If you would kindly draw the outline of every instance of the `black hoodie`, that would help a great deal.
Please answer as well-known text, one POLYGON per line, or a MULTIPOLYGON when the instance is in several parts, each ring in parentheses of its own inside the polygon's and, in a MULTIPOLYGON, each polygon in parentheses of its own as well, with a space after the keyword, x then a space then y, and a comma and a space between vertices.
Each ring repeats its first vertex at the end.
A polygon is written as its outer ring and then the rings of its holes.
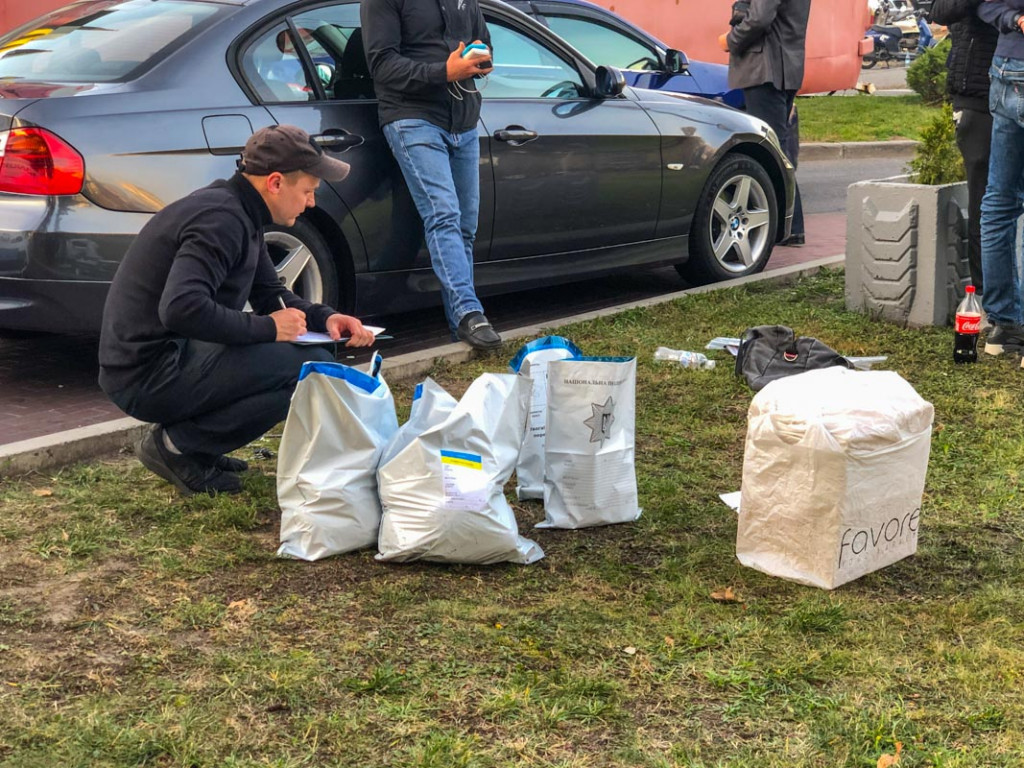
MULTIPOLYGON (((448 131, 459 133, 475 127, 479 118, 480 95, 460 92, 461 100, 454 98, 451 92, 457 86, 447 83, 447 58, 460 42, 468 44, 478 39, 490 47, 490 38, 477 0, 363 0, 360 11, 364 47, 379 104, 379 116, 381 126, 400 119, 424 119, 448 131)), ((471 90, 476 86, 470 83, 465 86, 471 90)))

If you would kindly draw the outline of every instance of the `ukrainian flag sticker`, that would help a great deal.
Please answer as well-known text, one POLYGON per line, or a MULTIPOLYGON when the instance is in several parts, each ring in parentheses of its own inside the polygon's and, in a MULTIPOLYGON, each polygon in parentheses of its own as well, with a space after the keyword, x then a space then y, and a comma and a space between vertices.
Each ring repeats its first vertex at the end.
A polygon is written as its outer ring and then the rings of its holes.
POLYGON ((479 455, 452 451, 441 450, 441 456, 442 464, 465 467, 471 469, 482 470, 482 457, 479 455))

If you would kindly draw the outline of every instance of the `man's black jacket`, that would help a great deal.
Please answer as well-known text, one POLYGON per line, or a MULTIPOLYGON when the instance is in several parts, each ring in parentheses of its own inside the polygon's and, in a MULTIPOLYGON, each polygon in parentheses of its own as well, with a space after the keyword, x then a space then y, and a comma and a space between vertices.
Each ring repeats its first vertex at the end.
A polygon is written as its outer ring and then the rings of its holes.
POLYGON ((930 20, 949 27, 952 45, 947 62, 948 69, 947 89, 952 98, 954 109, 967 109, 983 112, 988 112, 989 77, 988 73, 999 35, 996 29, 978 18, 976 11, 983 0, 935 0, 928 15, 930 20))
MULTIPOLYGON (((461 42, 468 44, 478 39, 490 47, 490 38, 477 0, 363 0, 360 10, 363 40, 368 64, 379 103, 379 115, 381 126, 400 119, 424 119, 451 132, 463 132, 475 127, 479 118, 480 95, 459 91, 456 85, 447 83, 446 60, 461 42), (462 100, 452 97, 452 91, 459 93, 462 100)), ((467 89, 474 90, 478 81, 472 80, 463 83, 467 89)))
POLYGON ((155 362, 186 338, 231 345, 276 341, 275 321, 268 315, 280 308, 280 301, 306 312, 309 330, 324 330, 327 318, 335 311, 329 307, 305 301, 281 286, 264 240, 263 228, 272 223, 271 214, 259 193, 246 178, 237 173, 231 179, 217 181, 165 207, 148 221, 129 248, 114 277, 104 308, 99 348, 100 384, 107 394, 118 392, 144 378, 155 362), (254 312, 242 311, 248 300, 254 312))

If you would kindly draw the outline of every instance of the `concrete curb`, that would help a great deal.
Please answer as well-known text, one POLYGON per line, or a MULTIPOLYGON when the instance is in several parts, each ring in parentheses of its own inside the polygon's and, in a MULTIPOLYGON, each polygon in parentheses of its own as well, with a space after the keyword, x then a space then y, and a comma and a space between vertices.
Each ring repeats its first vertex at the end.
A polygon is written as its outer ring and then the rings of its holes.
MULTIPOLYGON (((116 453, 132 445, 146 427, 144 423, 128 417, 61 432, 0 447, 0 477, 17 475, 53 469, 73 463, 116 453)), ((770 272, 694 288, 605 308, 535 325, 525 326, 501 333, 506 341, 535 337, 553 329, 614 314, 631 309, 653 306, 689 296, 721 289, 761 282, 785 284, 816 273, 823 268, 844 265, 845 255, 837 255, 783 268, 770 272)), ((479 354, 460 343, 454 343, 384 359, 383 369, 390 383, 422 377, 428 373, 437 362, 458 363, 468 361, 479 354)))
POLYGON ((919 142, 912 140, 895 140, 891 141, 859 142, 837 142, 833 143, 821 142, 801 143, 799 161, 873 158, 882 157, 911 157, 915 152, 919 142))

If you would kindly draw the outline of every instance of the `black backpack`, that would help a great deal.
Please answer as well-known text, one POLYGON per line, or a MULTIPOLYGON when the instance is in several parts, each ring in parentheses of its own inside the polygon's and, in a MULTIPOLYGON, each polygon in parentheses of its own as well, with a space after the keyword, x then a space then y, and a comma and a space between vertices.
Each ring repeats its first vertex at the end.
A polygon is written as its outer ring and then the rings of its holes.
POLYGON ((759 391, 771 381, 810 370, 835 366, 854 367, 847 359, 814 337, 797 337, 791 328, 778 325, 770 326, 766 325, 747 329, 741 339, 736 359, 735 375, 745 377, 752 390, 759 391))

